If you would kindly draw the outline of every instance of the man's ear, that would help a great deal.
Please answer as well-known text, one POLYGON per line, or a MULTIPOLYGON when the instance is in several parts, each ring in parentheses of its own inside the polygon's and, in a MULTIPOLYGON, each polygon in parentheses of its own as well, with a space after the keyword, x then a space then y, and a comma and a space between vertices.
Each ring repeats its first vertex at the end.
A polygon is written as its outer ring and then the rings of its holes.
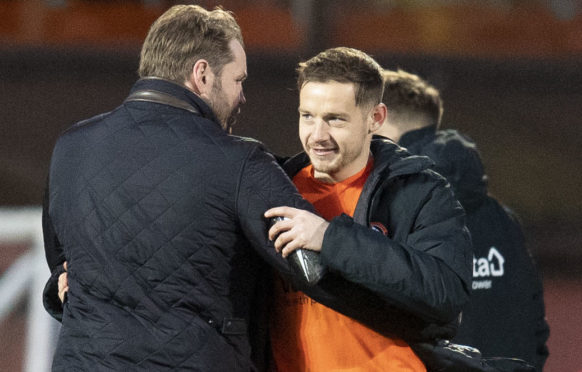
POLYGON ((213 84, 214 75, 211 70, 208 63, 205 59, 200 59, 195 62, 192 71, 188 79, 185 83, 185 85, 203 98, 207 96, 210 92, 212 88, 213 84))
POLYGON ((377 105, 376 105, 371 112, 372 120, 372 122, 369 129, 369 133, 373 133, 377 131, 382 125, 386 119, 387 115, 387 108, 385 104, 381 103, 377 105))

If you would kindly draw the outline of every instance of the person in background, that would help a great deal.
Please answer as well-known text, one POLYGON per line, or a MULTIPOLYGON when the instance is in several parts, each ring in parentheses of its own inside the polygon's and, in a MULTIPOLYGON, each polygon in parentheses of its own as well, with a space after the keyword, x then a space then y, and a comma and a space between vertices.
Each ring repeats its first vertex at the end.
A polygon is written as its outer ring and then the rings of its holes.
POLYGON ((471 234, 474 249, 472 293, 469 304, 464 307, 460 326, 453 342, 474 346, 485 356, 517 357, 526 361, 541 371, 548 356, 547 340, 549 335, 549 328, 545 318, 542 283, 532 258, 526 246, 523 233, 517 217, 510 209, 488 194, 487 181, 480 155, 473 141, 453 129, 440 130, 443 106, 439 91, 419 76, 400 70, 385 70, 383 102, 389 110, 383 126, 376 133, 391 139, 412 153, 430 157, 435 163, 434 169, 447 178, 467 214, 467 226, 471 234))
POLYGON ((286 219, 274 225, 269 232, 270 239, 275 239, 275 247, 286 256, 299 247, 320 251, 322 264, 330 271, 320 284, 354 304, 357 313, 371 315, 357 321, 328 308, 330 303, 311 300, 313 289, 298 291, 285 282, 276 279, 270 333, 276 371, 426 371, 428 366, 415 352, 415 342, 424 339, 434 340, 451 334, 449 324, 455 320, 462 306, 466 303, 470 289, 472 251, 462 209, 444 178, 429 169, 432 163, 426 158, 412 156, 391 141, 372 138, 386 118, 386 107, 381 102, 383 86, 382 70, 376 61, 362 51, 341 47, 326 50, 299 65, 299 135, 304 151, 286 161, 283 166, 303 196, 312 203, 323 218, 289 206, 277 207, 266 212, 266 217, 282 216, 286 219), (357 285, 347 291, 345 281, 357 285))

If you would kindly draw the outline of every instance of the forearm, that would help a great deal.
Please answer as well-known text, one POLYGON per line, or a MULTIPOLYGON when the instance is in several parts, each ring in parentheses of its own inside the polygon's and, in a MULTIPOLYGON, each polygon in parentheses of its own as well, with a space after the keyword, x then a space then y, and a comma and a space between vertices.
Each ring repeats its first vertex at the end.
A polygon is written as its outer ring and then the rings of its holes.
POLYGON ((468 298, 468 284, 442 260, 426 252, 403 246, 368 228, 357 224, 349 217, 343 216, 333 219, 326 233, 322 250, 322 261, 329 269, 338 273, 347 280, 360 285, 375 293, 388 303, 422 318, 439 322, 446 322, 455 318, 468 298))
POLYGON ((264 216, 266 210, 283 205, 314 212, 313 206, 303 199, 284 171, 277 165, 274 158, 258 148, 250 153, 244 167, 241 171, 241 180, 236 199, 238 220, 245 235, 258 254, 281 275, 287 278, 296 279, 307 285, 306 278, 299 269, 293 266, 276 251, 273 244, 268 235, 269 219, 264 216))
POLYGON ((316 286, 301 288, 303 292, 316 301, 344 315, 356 320, 377 332, 391 338, 397 337, 409 342, 432 340, 436 338, 451 339, 456 333, 458 323, 456 318, 452 321, 441 322, 424 319, 408 311, 404 310, 389 303, 382 297, 368 289, 349 281, 335 273, 329 272, 316 286))

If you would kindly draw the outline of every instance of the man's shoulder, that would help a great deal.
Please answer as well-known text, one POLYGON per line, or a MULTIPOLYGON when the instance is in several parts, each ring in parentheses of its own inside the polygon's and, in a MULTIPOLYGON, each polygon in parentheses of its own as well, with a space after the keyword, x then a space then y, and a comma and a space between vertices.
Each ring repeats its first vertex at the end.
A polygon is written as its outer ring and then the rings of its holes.
POLYGON ((389 185, 393 179, 405 179, 405 187, 392 188, 391 191, 402 195, 414 195, 413 199, 424 198, 426 194, 436 189, 442 190, 446 193, 452 195, 448 187, 448 181, 444 176, 434 170, 434 161, 426 155, 416 155, 409 152, 404 148, 389 140, 379 140, 373 140, 372 151, 374 155, 374 164, 375 170, 384 184, 389 185))
POLYGON ((266 147, 264 143, 256 139, 251 137, 232 135, 227 135, 230 141, 231 140, 233 144, 238 144, 242 146, 243 147, 256 147, 267 150, 266 149, 266 147))
POLYGON ((95 127, 105 120, 113 112, 105 112, 83 120, 77 122, 62 131, 56 141, 55 146, 56 147, 62 146, 66 144, 80 144, 79 139, 81 137, 83 137, 95 127))
POLYGON ((254 138, 227 134, 225 133, 217 143, 223 148, 227 148, 229 152, 233 152, 238 156, 245 158, 252 154, 271 154, 266 145, 262 142, 254 138))
POLYGON ((217 142, 219 151, 223 153, 231 164, 238 164, 246 168, 254 170, 250 176, 255 176, 260 173, 265 175, 273 169, 277 167, 280 171, 285 158, 280 157, 271 152, 264 143, 256 139, 249 137, 231 135, 227 135, 217 142))
POLYGON ((105 112, 83 120, 77 122, 72 125, 63 131, 62 135, 65 135, 75 133, 89 127, 93 125, 101 122, 111 114, 111 112, 105 112))

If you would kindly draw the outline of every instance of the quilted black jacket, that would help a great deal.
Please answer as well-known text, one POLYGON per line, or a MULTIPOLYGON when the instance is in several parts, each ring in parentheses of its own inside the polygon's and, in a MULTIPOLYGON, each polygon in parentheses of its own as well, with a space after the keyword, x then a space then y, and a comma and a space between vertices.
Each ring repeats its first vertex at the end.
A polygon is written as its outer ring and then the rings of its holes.
POLYGON ((260 274, 266 262, 284 275, 292 275, 291 269, 267 240, 267 225, 262 215, 268 208, 283 205, 312 209, 300 196, 286 175, 259 143, 226 134, 207 105, 197 96, 181 86, 159 79, 141 79, 131 90, 153 89, 184 101, 199 111, 198 116, 184 109, 158 103, 127 101, 114 110, 74 125, 58 139, 52 157, 43 221, 47 260, 55 279, 62 270, 63 260, 68 262, 69 293, 63 310, 54 291, 45 293, 45 307, 57 318, 62 310, 62 328, 54 359, 53 370, 81 371, 130 370, 248 371, 253 369, 247 328, 254 314, 260 274))
POLYGON ((542 283, 534 262, 526 246, 521 227, 515 215, 487 193, 487 179, 481 159, 475 143, 455 130, 438 130, 436 125, 405 133, 399 143, 415 154, 427 155, 436 162, 435 170, 448 179, 467 214, 467 225, 471 233, 474 248, 473 281, 471 301, 463 310, 463 320, 454 341, 477 347, 484 356, 520 358, 534 365, 541 371, 548 356, 547 340, 549 335, 549 328, 545 318, 542 283))

